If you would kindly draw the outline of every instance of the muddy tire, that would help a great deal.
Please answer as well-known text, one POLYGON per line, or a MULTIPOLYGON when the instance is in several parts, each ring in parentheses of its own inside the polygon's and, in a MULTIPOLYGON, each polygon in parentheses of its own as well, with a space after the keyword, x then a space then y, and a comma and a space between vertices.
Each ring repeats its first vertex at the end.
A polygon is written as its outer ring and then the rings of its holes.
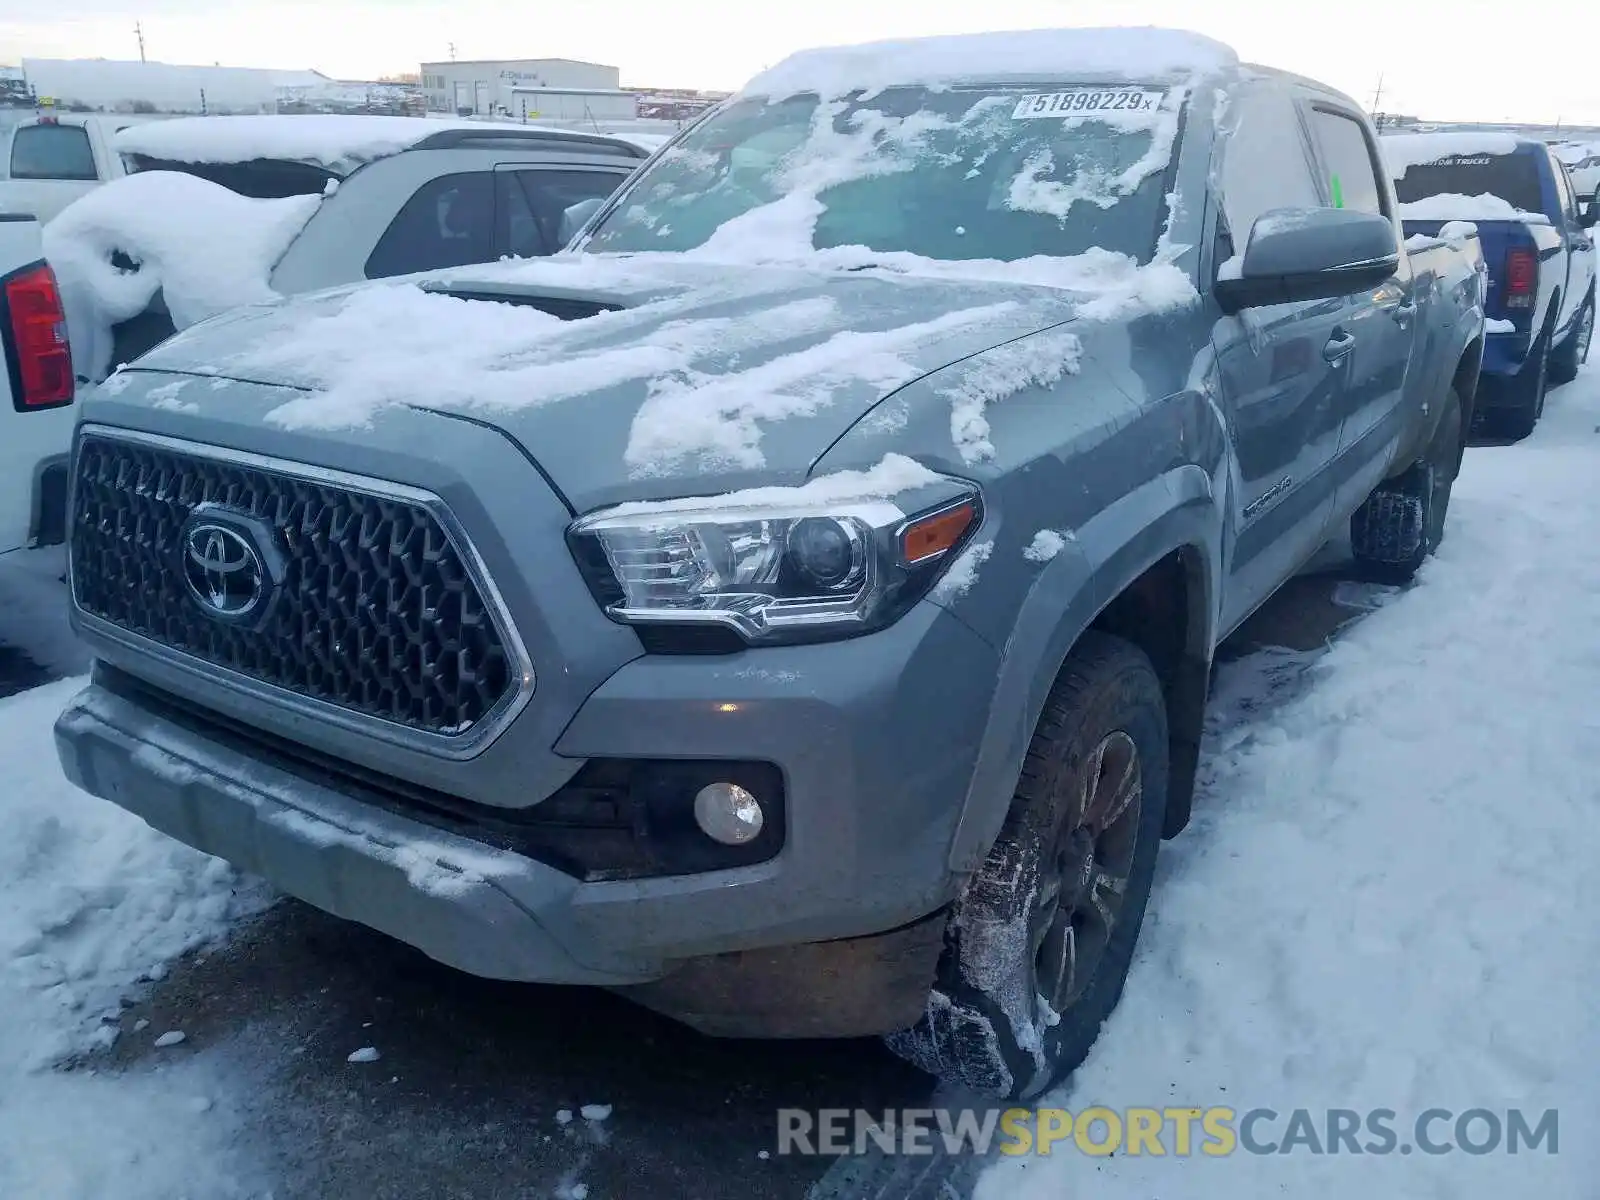
POLYGON ((1595 318, 1595 293, 1591 290, 1571 332, 1553 351, 1549 366, 1549 380, 1551 384, 1558 385, 1573 382, 1586 361, 1592 340, 1595 318))
POLYGON ((1381 482, 1350 518, 1351 549, 1358 562, 1375 573, 1398 582, 1408 581, 1443 541, 1453 484, 1459 472, 1463 450, 1463 402, 1454 388, 1447 393, 1447 407, 1423 457, 1400 476, 1381 482))
POLYGON ((1120 639, 1090 631, 1066 660, 1036 727, 1009 812, 985 863, 953 910, 935 983, 924 1018, 913 1028, 886 1038, 891 1050, 942 1080, 1000 1099, 1027 1099, 1038 1095, 1082 1063, 1120 998, 1149 896, 1165 812, 1168 780, 1167 720, 1160 681, 1144 652, 1120 639))

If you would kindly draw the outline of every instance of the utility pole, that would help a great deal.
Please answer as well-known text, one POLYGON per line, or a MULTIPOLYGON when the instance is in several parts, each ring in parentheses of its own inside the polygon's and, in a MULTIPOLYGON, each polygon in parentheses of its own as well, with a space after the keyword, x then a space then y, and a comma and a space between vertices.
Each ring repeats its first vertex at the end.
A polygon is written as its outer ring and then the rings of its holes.
POLYGON ((136 21, 135 32, 138 43, 141 63, 146 62, 146 52, 145 43, 142 32, 142 23, 136 21))
POLYGON ((1371 111, 1375 113, 1379 111, 1383 89, 1384 75, 1380 72, 1372 103, 1371 111))

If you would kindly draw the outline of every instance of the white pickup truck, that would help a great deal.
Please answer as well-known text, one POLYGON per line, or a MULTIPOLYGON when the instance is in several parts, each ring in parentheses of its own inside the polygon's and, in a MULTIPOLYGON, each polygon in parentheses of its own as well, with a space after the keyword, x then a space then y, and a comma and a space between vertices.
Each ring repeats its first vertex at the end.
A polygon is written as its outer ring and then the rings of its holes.
POLYGON ((125 176, 127 166, 113 144, 116 133, 156 117, 125 114, 41 114, 18 122, 0 133, 0 214, 35 216, 41 224, 50 220, 69 204, 104 183, 125 176))
POLYGON ((75 382, 61 297, 54 272, 43 259, 40 226, 32 216, 4 214, 0 216, 0 338, 5 368, 0 377, 0 554, 29 545, 57 543, 63 540, 67 473, 67 452, 74 418, 75 382))

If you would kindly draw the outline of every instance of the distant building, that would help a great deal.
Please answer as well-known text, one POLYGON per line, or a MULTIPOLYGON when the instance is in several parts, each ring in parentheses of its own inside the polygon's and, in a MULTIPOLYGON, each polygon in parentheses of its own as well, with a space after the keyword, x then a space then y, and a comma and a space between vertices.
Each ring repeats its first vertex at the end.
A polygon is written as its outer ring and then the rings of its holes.
POLYGON ((23 59, 22 73, 39 102, 50 101, 61 108, 89 110, 229 114, 276 112, 282 89, 310 90, 333 85, 335 81, 314 71, 290 71, 97 59, 23 59))
POLYGON ((609 98, 620 92, 620 71, 617 67, 565 59, 523 59, 513 60, 429 62, 421 64, 422 91, 427 109, 434 112, 520 115, 522 101, 516 94, 533 89, 549 89, 552 104, 557 93, 567 98, 559 102, 562 108, 575 103, 578 96, 589 95, 596 98, 590 107, 611 105, 620 109, 621 103, 609 98))

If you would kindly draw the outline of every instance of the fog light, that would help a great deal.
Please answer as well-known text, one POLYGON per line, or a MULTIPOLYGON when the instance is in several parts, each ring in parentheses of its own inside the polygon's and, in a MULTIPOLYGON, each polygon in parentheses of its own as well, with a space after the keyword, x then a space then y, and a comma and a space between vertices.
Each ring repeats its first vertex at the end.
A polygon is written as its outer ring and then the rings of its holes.
POLYGON ((696 793, 694 808, 696 822, 705 834, 719 843, 734 846, 746 844, 759 836, 764 824, 764 816, 761 807, 752 793, 737 784, 716 781, 696 793))

